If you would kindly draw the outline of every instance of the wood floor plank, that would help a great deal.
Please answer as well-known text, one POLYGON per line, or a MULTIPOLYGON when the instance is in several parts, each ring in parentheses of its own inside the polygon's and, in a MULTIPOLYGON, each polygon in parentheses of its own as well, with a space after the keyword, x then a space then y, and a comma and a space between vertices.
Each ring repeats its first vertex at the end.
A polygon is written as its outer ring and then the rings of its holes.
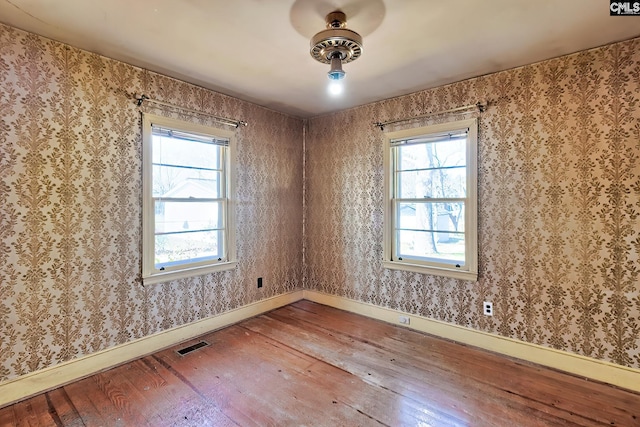
MULTIPOLYGON (((535 400, 544 405, 562 410, 573 418, 576 414, 587 413, 595 405, 601 409, 593 415, 595 423, 614 425, 625 425, 638 422, 637 394, 622 390, 612 388, 609 393, 601 393, 602 384, 507 358, 503 358, 500 365, 500 371, 493 375, 485 374, 488 369, 495 369, 495 355, 479 349, 465 347, 458 344, 439 339, 433 339, 437 346, 430 345, 428 364, 443 367, 483 385, 501 389, 507 392, 530 399, 535 395, 535 400), (573 392, 559 395, 558 390, 568 390, 573 392)), ((281 316, 292 316, 292 322, 306 321, 334 332, 348 335, 355 339, 363 340, 373 345, 416 358, 425 353, 413 351, 416 346, 424 348, 426 335, 381 322, 366 322, 362 317, 329 307, 302 301, 277 312, 281 316), (396 336, 402 330, 402 342, 398 342, 396 336), (409 344, 408 351, 403 343, 409 344)))
MULTIPOLYGON (((361 414, 352 408, 347 408, 335 404, 330 397, 317 393, 317 387, 309 382, 305 374, 310 366, 316 361, 264 337, 259 336, 239 327, 232 327, 203 338, 213 345, 197 351, 209 361, 205 372, 200 371, 197 377, 192 378, 193 384, 204 393, 224 403, 223 411, 228 411, 231 418, 242 416, 244 420, 243 425, 251 423, 258 425, 278 425, 284 420, 299 420, 302 424, 314 422, 314 418, 309 416, 320 411, 327 415, 329 425, 344 425, 362 418, 361 424, 367 421, 365 414, 361 414), (243 370, 236 369, 238 364, 250 368, 243 370), (215 382, 210 381, 209 378, 215 378, 215 382)), ((189 356, 182 358, 171 353, 163 353, 166 362, 183 375, 189 375, 193 360, 189 356)))
POLYGON ((316 385, 318 390, 332 390, 328 396, 332 398, 334 402, 347 405, 352 408, 367 415, 385 425, 435 425, 458 426, 467 425, 466 420, 455 418, 447 414, 416 402, 410 399, 406 399, 393 391, 368 383, 360 378, 350 375, 346 378, 343 370, 319 360, 307 370, 309 381, 316 385))
POLYGON ((565 426, 639 426, 640 395, 424 334, 310 302, 301 301, 232 326, 7 407, 0 409, 0 426, 370 426, 565 426), (175 351, 196 343, 204 339, 209 345, 182 356, 175 351))
POLYGON ((104 417, 108 425, 121 425, 150 426, 150 424, 146 421, 128 395, 129 387, 125 380, 124 371, 129 365, 124 365, 103 373, 99 373, 91 377, 92 383, 82 391, 87 394, 92 401, 96 403, 96 407, 104 417))
POLYGON ((14 407, 15 426, 20 427, 51 426, 60 426, 61 424, 56 422, 49 413, 49 410, 45 394, 41 394, 25 401, 17 403, 14 407))
MULTIPOLYGON (((164 366, 168 367, 178 376, 186 381, 205 398, 215 402, 227 416, 242 425, 260 425, 255 420, 260 418, 260 408, 255 402, 251 402, 252 396, 260 391, 261 383, 268 380, 268 372, 265 372, 267 362, 260 361, 260 355, 261 349, 252 347, 252 343, 244 339, 244 333, 236 327, 231 327, 203 338, 211 343, 211 347, 206 347, 184 356, 180 356, 172 349, 159 353, 156 357, 164 366), (255 360, 249 360, 243 356, 243 347, 247 343, 251 352, 256 354, 255 360), (244 378, 249 373, 256 386, 255 391, 243 385, 244 378), (237 370, 240 365, 245 370, 237 370)), ((265 414, 265 419, 269 422, 270 418, 265 414)))
POLYGON ((85 425, 79 413, 63 387, 62 387, 47 393, 46 394, 47 401, 49 408, 49 412, 55 420, 59 421, 59 424, 68 427, 84 427, 85 425))
POLYGON ((130 386, 136 389, 137 398, 135 402, 138 410, 151 426, 162 425, 181 426, 198 425, 235 426, 216 406, 205 400, 178 378, 159 364, 151 357, 146 357, 128 365, 134 369, 127 371, 126 380, 130 386))
MULTIPOLYGON (((392 390, 405 399, 412 400, 432 411, 444 413, 455 419, 468 420, 474 425, 500 425, 505 422, 510 422, 514 425, 533 425, 531 420, 544 420, 547 425, 566 425, 571 420, 564 420, 557 416, 547 416, 549 408, 530 402, 520 407, 518 411, 509 410, 505 412, 501 399, 463 376, 442 378, 442 375, 431 375, 438 367, 421 371, 416 362, 399 359, 393 352, 388 352, 356 340, 345 341, 339 334, 324 334, 308 325, 304 326, 305 333, 302 337, 298 336, 299 326, 288 324, 277 326, 271 314, 245 322, 246 327, 261 333, 272 334, 274 339, 286 342, 302 352, 313 355, 319 359, 336 366, 381 388, 392 390), (466 406, 460 406, 460 391, 464 392, 466 406), (470 405, 476 409, 470 414, 465 409, 470 405), (522 424, 518 424, 523 416, 529 419, 522 424), (342 350, 348 349, 348 353, 342 350)), ((583 425, 598 425, 578 420, 583 425)), ((511 404, 518 396, 509 396, 511 404)))
MULTIPOLYGON (((96 387, 92 377, 89 377, 82 380, 71 383, 63 387, 73 405, 76 409, 84 425, 89 426, 105 426, 109 425, 109 418, 103 416, 101 411, 105 411, 105 407, 102 405, 102 401, 106 399, 106 396, 101 396, 93 389, 96 387), (88 392, 87 388, 91 389, 88 392)), ((106 408, 111 407, 107 405, 106 408)))
POLYGON ((17 424, 17 420, 15 418, 14 411, 15 405, 11 405, 13 406, 8 406, 0 409, 0 426, 14 426, 17 424))

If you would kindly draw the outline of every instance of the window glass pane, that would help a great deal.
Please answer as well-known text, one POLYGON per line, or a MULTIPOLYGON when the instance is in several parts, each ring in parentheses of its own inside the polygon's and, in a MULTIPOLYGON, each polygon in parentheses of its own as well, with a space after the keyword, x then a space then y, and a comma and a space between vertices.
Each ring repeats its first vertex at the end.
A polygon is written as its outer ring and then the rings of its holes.
POLYGON ((464 222, 465 215, 464 202, 446 203, 397 203, 397 229, 436 231, 442 232, 442 237, 447 237, 452 234, 451 238, 459 238, 459 236, 452 233, 462 233, 465 231, 464 222))
POLYGON ((210 169, 220 169, 220 162, 222 146, 213 144, 191 141, 163 136, 153 135, 153 164, 159 164, 188 165, 194 167, 210 169))
POLYGON ((466 197, 466 168, 464 167, 441 168, 443 169, 397 172, 396 174, 398 186, 398 198, 421 198, 425 197, 438 198, 462 198, 466 197))
POLYGON ((222 172, 173 166, 158 165, 153 164, 153 197, 188 198, 224 198, 222 180, 221 182, 222 172))
POLYGON ((161 201, 155 201, 155 233, 180 232, 190 232, 199 230, 216 229, 223 228, 222 219, 222 211, 223 203, 219 202, 183 202, 161 201))
POLYGON ((207 231, 205 232, 200 232, 160 235, 155 236, 155 267, 158 268, 187 263, 208 260, 216 260, 222 257, 222 231, 207 231))
POLYGON ((457 138, 455 139, 431 143, 400 145, 395 148, 398 152, 398 170, 404 170, 439 167, 462 166, 466 166, 466 138, 457 138))
POLYGON ((440 262, 455 262, 464 265, 465 255, 465 247, 464 234, 421 231, 397 230, 397 256, 404 258, 410 258, 435 261, 440 262))

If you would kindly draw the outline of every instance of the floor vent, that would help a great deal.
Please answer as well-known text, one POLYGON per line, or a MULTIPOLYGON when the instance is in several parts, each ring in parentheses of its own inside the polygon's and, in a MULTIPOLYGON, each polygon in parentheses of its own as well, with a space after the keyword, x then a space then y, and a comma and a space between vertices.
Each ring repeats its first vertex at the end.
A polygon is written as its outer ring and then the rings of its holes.
POLYGON ((204 341, 200 341, 200 342, 190 346, 184 348, 179 350, 177 350, 177 353, 182 356, 201 348, 207 346, 211 345, 210 344, 204 341))

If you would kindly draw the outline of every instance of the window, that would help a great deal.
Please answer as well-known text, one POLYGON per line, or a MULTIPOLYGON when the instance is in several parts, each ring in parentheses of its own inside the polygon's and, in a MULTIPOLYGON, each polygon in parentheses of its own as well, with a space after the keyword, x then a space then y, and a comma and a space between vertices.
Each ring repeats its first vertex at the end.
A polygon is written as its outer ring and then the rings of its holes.
POLYGON ((385 134, 385 194, 384 267, 451 277, 477 281, 477 119, 471 119, 385 134))
POLYGON ((234 268, 236 264, 235 259, 234 217, 230 197, 233 193, 234 176, 232 172, 234 163, 232 132, 158 116, 143 114, 143 279, 145 283, 155 283, 234 268))

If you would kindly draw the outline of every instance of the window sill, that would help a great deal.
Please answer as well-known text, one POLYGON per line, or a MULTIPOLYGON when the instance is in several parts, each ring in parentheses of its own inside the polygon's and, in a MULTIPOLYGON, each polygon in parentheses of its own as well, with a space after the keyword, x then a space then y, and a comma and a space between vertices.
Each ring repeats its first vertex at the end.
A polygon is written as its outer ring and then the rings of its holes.
POLYGON ((434 275, 447 277, 469 281, 477 281, 477 273, 466 271, 454 270, 408 263, 404 262, 384 260, 382 263, 384 268, 396 270, 402 270, 417 273, 434 275))
POLYGON ((235 269, 237 265, 237 261, 228 261, 230 262, 218 263, 213 265, 209 265, 185 269, 166 272, 157 273, 143 278, 143 285, 149 285, 163 283, 174 280, 203 275, 205 274, 235 269))

